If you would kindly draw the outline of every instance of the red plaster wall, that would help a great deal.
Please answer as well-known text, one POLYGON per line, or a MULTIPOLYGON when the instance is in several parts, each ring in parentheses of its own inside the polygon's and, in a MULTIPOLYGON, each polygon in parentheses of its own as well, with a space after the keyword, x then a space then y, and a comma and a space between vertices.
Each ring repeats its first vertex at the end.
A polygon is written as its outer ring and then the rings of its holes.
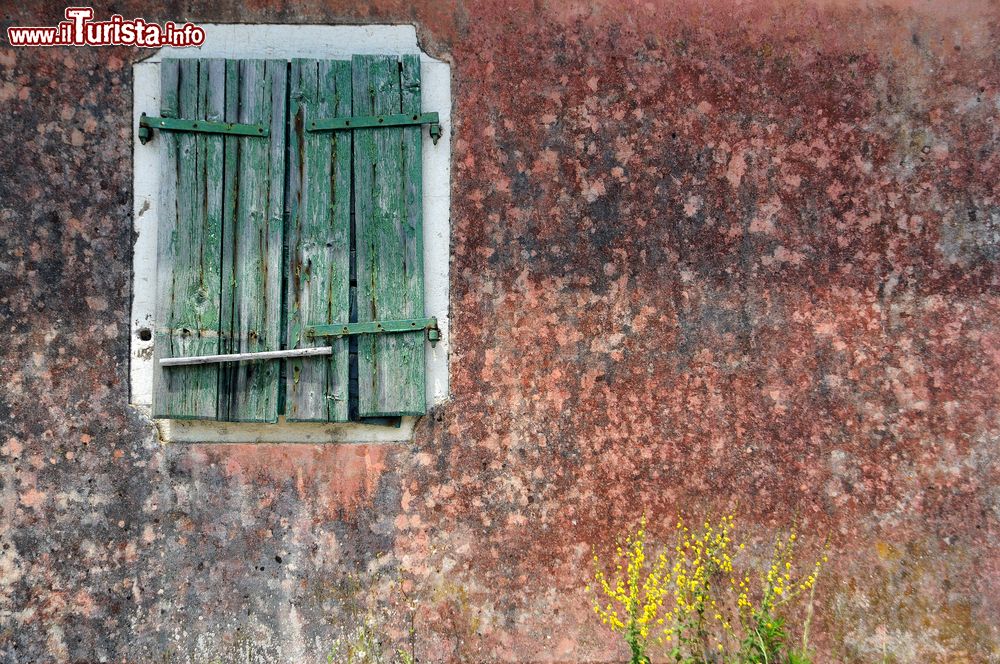
MULTIPOLYGON (((0 659, 11 662, 184 661, 323 661, 335 634, 375 598, 398 598, 393 579, 420 605, 414 621, 417 653, 424 662, 613 662, 625 657, 589 612, 585 585, 591 545, 605 546, 644 511, 663 534, 678 511, 694 516, 736 508, 757 558, 777 531, 796 520, 813 549, 826 537, 832 548, 812 631, 819 662, 1000 662, 1000 424, 998 420, 1000 203, 998 9, 995 2, 506 2, 417 1, 358 3, 117 3, 96 13, 203 22, 414 23, 426 49, 453 66, 452 402, 421 420, 412 446, 161 446, 148 423, 128 408, 128 318, 131 276, 130 64, 144 54, 126 49, 0 50, 0 659)), ((55 23, 63 5, 39 2, 4 6, 4 26, 55 23)), ((406 638, 402 609, 393 612, 391 635, 406 638)))

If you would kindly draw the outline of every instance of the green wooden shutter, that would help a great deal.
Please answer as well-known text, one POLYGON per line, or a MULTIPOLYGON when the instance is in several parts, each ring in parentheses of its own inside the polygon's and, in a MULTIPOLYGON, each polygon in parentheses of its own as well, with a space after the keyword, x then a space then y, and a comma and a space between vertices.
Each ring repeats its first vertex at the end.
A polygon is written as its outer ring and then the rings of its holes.
POLYGON ((424 332, 365 334, 354 339, 308 336, 307 326, 420 318, 424 316, 423 281, 421 127, 417 125, 309 132, 307 120, 421 112, 419 57, 355 56, 351 61, 165 60, 161 63, 162 117, 259 125, 269 130, 267 137, 160 130, 162 165, 155 358, 254 352, 332 345, 331 356, 287 359, 284 382, 278 381, 282 362, 273 360, 156 368, 154 410, 157 417, 274 422, 281 408, 291 421, 348 421, 356 404, 358 418, 375 418, 424 413, 424 332), (350 388, 356 371, 357 388, 350 388))
MULTIPOLYGON (((356 241, 357 311, 358 322, 378 320, 417 318, 424 316, 423 277, 421 130, 419 126, 354 130, 354 181, 356 241)), ((362 335, 358 342, 358 407, 360 417, 422 414, 425 410, 424 337, 422 333, 362 335)), ((419 57, 356 56, 352 59, 353 115, 360 116, 421 112, 419 57)))
MULTIPOLYGON (((286 68, 285 61, 165 59, 161 64, 161 116, 258 124, 270 128, 267 138, 165 131, 160 132, 161 168, 157 270, 158 281, 155 358, 279 349, 280 343, 285 144, 286 68)), ((272 422, 277 420, 279 364, 273 361, 162 368, 155 362, 154 414, 158 417, 272 422)))
POLYGON ((335 349, 330 357, 300 358, 290 361, 286 375, 286 413, 290 420, 347 421, 350 401, 356 399, 359 418, 422 414, 425 410, 424 332, 362 335, 356 338, 357 394, 349 393, 350 342, 345 338, 307 338, 303 329, 312 325, 420 318, 424 316, 423 284, 421 126, 417 125, 314 133, 306 128, 311 120, 421 112, 419 57, 356 56, 349 62, 293 60, 291 79, 289 164, 289 272, 286 299, 289 349, 330 344, 335 349), (353 271, 357 285, 352 288, 349 279, 353 271), (351 201, 353 192, 353 233, 351 201))
POLYGON ((347 421, 349 413, 349 342, 347 338, 306 338, 304 326, 350 322, 351 131, 316 133, 303 130, 306 119, 351 116, 351 65, 345 61, 294 60, 291 67, 289 120, 291 124, 289 147, 288 231, 289 273, 287 282, 288 332, 289 349, 331 344, 334 350, 331 356, 290 360, 286 372, 286 417, 293 421, 347 421))

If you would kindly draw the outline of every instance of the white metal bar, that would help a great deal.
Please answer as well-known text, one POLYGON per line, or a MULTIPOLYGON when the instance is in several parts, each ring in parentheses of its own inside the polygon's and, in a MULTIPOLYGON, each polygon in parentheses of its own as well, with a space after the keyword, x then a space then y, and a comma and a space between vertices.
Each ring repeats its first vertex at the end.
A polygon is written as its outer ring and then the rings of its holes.
POLYGON ((163 358, 159 360, 161 367, 176 366, 199 365, 203 364, 280 359, 295 357, 332 355, 332 347, 320 347, 272 351, 200 356, 169 358, 163 358))

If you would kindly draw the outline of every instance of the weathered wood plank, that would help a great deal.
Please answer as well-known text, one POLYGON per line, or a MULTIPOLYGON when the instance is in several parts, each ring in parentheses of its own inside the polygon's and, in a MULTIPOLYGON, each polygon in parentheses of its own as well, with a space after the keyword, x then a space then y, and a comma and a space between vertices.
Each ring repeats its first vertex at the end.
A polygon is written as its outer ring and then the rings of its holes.
MULTIPOLYGON (((237 189, 240 139, 235 136, 224 136, 223 211, 222 272, 221 294, 220 353, 227 354, 238 352, 240 345, 238 335, 234 333, 232 321, 236 286, 235 281, 235 237, 238 188, 237 189)), ((228 364, 219 367, 219 420, 231 421, 237 402, 235 388, 239 366, 228 364)), ((236 122, 239 117, 239 87, 240 65, 238 60, 226 60, 224 74, 224 100, 225 122, 236 122)))
MULTIPOLYGON (((331 306, 327 318, 332 322, 339 320, 350 321, 350 284, 352 188, 352 159, 353 137, 351 132, 338 136, 331 136, 332 193, 333 254, 330 258, 329 279, 332 292, 336 291, 336 296, 331 296, 331 306)), ((330 402, 328 417, 331 421, 345 421, 349 419, 349 339, 338 339, 335 344, 336 354, 336 367, 328 368, 327 381, 327 396, 336 398, 330 402)), ((352 110, 351 64, 347 61, 330 61, 321 65, 321 72, 335 96, 329 110, 332 115, 350 114, 352 110)), ((325 343, 332 342, 326 338, 325 343)))
POLYGON ((350 114, 351 104, 350 66, 348 62, 297 60, 292 63, 290 111, 289 180, 287 207, 289 214, 289 268, 287 297, 288 348, 299 348, 318 345, 333 345, 331 357, 299 358, 289 361, 286 373, 286 416, 293 421, 346 421, 348 417, 348 340, 307 339, 303 333, 304 326, 349 321, 350 193, 351 132, 324 135, 303 130, 307 119, 350 114))
MULTIPOLYGON (((221 299, 224 252, 225 218, 224 177, 224 137, 220 135, 205 134, 198 137, 204 151, 205 209, 208 230, 205 241, 205 252, 211 254, 215 273, 211 280, 212 295, 217 311, 214 324, 216 354, 221 351, 221 341, 219 337, 223 309, 221 299)), ((225 60, 200 60, 206 100, 204 119, 214 121, 222 121, 225 116, 225 60)), ((220 371, 218 367, 214 373, 216 384, 216 418, 221 419, 218 405, 220 371)), ((205 283, 206 292, 210 286, 205 283)))
MULTIPOLYGON (((278 350, 280 346, 281 267, 283 238, 286 66, 284 61, 244 60, 239 63, 239 101, 238 122, 250 124, 262 123, 270 126, 270 136, 265 139, 251 137, 239 138, 236 177, 237 201, 233 234, 233 273, 232 314, 228 332, 232 339, 230 352, 257 352, 278 350)), ((277 420, 279 363, 275 361, 236 364, 235 375, 230 375, 227 384, 230 421, 273 422, 277 420)))
MULTIPOLYGON (((418 186, 407 183, 420 169, 414 170, 414 159, 419 159, 419 141, 414 147, 412 134, 404 141, 404 134, 409 128, 358 129, 354 133, 356 231, 357 307, 358 321, 416 317, 423 315, 422 226, 418 186)), ((359 415, 363 417, 420 414, 425 411, 423 335, 364 335, 358 342, 358 363, 359 415)), ((419 108, 419 65, 411 59, 402 65, 394 56, 354 56, 353 61, 353 115, 401 113, 404 95, 401 86, 401 71, 405 69, 407 111, 419 108)))
MULTIPOLYGON (((218 353, 221 208, 221 193, 210 179, 210 171, 221 171, 221 153, 216 148, 219 138, 209 135, 178 132, 172 138, 164 141, 163 154, 164 186, 161 192, 163 243, 159 248, 158 277, 165 286, 158 326, 166 325, 161 334, 163 356, 174 357, 218 353)), ((160 399, 156 409, 158 417, 214 419, 217 413, 218 371, 215 367, 200 366, 166 370, 161 373, 160 399)), ((177 65, 168 62, 161 65, 162 113, 171 113, 173 117, 210 119, 209 65, 198 60, 183 60, 177 65)))
MULTIPOLYGON (((172 279, 174 246, 177 220, 177 200, 176 196, 177 180, 177 136, 161 131, 159 160, 160 170, 160 184, 157 207, 157 267, 154 342, 154 382, 153 415, 159 418, 168 417, 172 409, 170 384, 172 373, 159 365, 159 358, 171 356, 172 279)), ((179 64, 176 60, 166 59, 160 63, 161 93, 160 116, 165 117, 178 117, 179 108, 178 95, 179 64)))
MULTIPOLYGON (((402 153, 402 169, 404 181, 403 201, 404 257, 401 274, 403 299, 400 305, 403 318, 424 316, 423 226, 422 220, 423 202, 422 175, 422 129, 419 125, 401 129, 402 153)), ((400 370, 402 376, 404 395, 401 400, 415 413, 423 413, 425 409, 425 336, 421 334, 407 334, 394 341, 402 359, 400 370)), ((416 114, 421 113, 420 60, 418 55, 405 55, 401 57, 401 109, 403 113, 416 114)))
MULTIPOLYGON (((270 100, 267 119, 270 123, 270 136, 268 141, 267 198, 267 245, 263 264, 265 287, 264 315, 267 350, 276 350, 282 348, 284 332, 282 325, 284 321, 282 306, 284 276, 283 263, 285 232, 285 178, 287 142, 288 64, 287 60, 268 60, 265 65, 270 81, 270 100)), ((280 378, 283 361, 274 361, 267 382, 269 393, 262 405, 266 405, 263 419, 272 422, 277 420, 281 389, 280 378)))

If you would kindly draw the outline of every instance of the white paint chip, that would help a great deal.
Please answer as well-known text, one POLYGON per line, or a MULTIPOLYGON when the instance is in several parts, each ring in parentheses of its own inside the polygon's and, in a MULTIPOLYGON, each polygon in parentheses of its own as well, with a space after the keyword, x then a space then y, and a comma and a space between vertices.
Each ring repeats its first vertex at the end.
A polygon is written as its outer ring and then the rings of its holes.
MULTIPOLYGON (((133 66, 134 227, 137 234, 133 257, 133 299, 131 321, 131 404, 146 416, 151 417, 153 368, 153 339, 144 332, 153 328, 155 306, 158 178, 159 174, 158 142, 154 140, 143 146, 135 136, 140 114, 159 115, 159 64, 163 58, 291 58, 348 59, 354 54, 419 55, 421 60, 422 111, 438 111, 443 134, 436 146, 424 131, 423 148, 425 315, 437 317, 442 337, 435 347, 426 346, 426 391, 429 406, 445 402, 449 395, 448 357, 450 336, 449 331, 450 158, 451 98, 449 65, 420 51, 414 26, 343 26, 223 25, 205 24, 206 38, 203 47, 187 49, 164 48, 133 66)), ((406 417, 399 428, 352 424, 277 423, 273 424, 225 423, 210 421, 159 421, 161 435, 167 442, 288 442, 311 443, 334 442, 395 442, 411 440, 416 418, 406 417)))

